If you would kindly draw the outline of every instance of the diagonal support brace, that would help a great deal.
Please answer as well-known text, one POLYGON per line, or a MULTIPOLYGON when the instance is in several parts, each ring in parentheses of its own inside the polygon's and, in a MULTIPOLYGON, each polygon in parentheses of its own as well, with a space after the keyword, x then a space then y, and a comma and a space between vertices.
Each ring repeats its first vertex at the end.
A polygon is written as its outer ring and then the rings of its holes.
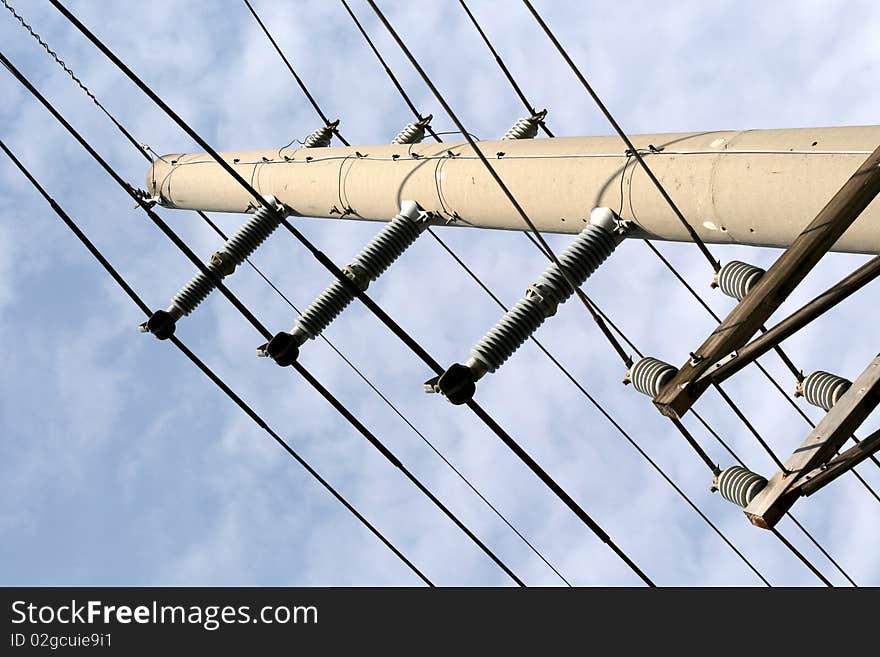
MULTIPOLYGON (((767 529, 773 527, 802 493, 798 484, 805 485, 816 469, 826 465, 831 467, 834 455, 871 412, 880 404, 880 355, 878 355, 811 432, 785 463, 785 469, 777 472, 745 508, 746 515, 754 525, 767 529)), ((838 462, 835 472, 841 467, 838 462)), ((838 475, 846 470, 839 470, 838 475)))
POLYGON ((809 496, 816 492, 863 461, 869 458, 880 449, 880 429, 827 463, 806 475, 794 485, 793 490, 797 490, 802 496, 809 496))

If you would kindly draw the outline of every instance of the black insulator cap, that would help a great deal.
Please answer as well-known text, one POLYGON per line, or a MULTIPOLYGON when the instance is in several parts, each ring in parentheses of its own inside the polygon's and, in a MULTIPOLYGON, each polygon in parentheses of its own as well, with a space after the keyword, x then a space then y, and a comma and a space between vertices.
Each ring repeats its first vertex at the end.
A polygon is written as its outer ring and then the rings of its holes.
POLYGON ((457 405, 465 404, 471 400, 476 390, 475 380, 470 369, 464 365, 456 363, 450 366, 438 379, 436 385, 439 390, 452 404, 457 405))
POLYGON ((288 366, 293 364, 297 360, 299 352, 299 347, 291 333, 285 332, 278 332, 263 348, 266 354, 271 358, 280 366, 288 366))
POLYGON ((176 327, 176 322, 172 316, 166 310, 156 310, 149 319, 149 320, 140 326, 141 331, 151 333, 157 338, 161 340, 165 340, 169 338, 174 334, 176 327))

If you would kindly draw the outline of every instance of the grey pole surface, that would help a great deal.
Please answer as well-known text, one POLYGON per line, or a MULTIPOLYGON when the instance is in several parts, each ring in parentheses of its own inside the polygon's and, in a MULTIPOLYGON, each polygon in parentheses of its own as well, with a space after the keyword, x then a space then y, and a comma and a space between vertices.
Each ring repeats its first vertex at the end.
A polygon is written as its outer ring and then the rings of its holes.
MULTIPOLYGON (((641 135, 630 137, 702 239, 708 243, 787 247, 880 142, 880 126, 863 126, 641 135)), ((222 153, 223 157, 264 195, 273 195, 301 216, 385 221, 396 214, 401 199, 410 199, 452 225, 513 230, 526 228, 466 142, 409 145, 365 145, 345 147, 254 150, 222 153)), ((481 147, 541 231, 576 234, 582 230, 593 207, 606 206, 616 210, 623 201, 622 218, 634 221, 639 229, 629 235, 671 241, 689 241, 687 233, 632 157, 626 157, 621 139, 609 136, 479 142, 481 147)), ((243 212, 251 208, 249 195, 206 154, 169 154, 155 161, 148 174, 148 191, 169 207, 224 212, 243 212)), ((833 247, 834 251, 880 254, 880 201, 875 199, 833 247)))

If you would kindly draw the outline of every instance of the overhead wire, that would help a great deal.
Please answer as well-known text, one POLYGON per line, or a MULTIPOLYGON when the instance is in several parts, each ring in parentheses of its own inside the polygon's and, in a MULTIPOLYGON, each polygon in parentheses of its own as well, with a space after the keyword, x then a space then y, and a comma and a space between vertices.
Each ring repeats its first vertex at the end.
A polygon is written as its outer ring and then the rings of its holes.
POLYGON ((585 78, 548 26, 529 0, 523 0, 524 4, 567 63, 605 117, 627 146, 628 152, 632 153, 635 158, 671 209, 688 234, 710 264, 715 272, 720 271, 720 263, 712 254, 665 189, 627 135, 585 78))
MULTIPOLYGON (((717 381, 713 386, 725 402, 743 423, 783 473, 786 469, 779 457, 748 420, 736 403, 723 389, 717 381)), ((722 320, 706 302, 702 297, 649 239, 642 240, 689 293, 719 325, 722 320)), ((804 421, 813 429, 816 425, 803 410, 782 387, 777 380, 759 361, 755 360, 754 365, 804 421)), ((803 379, 802 373, 778 344, 773 349, 798 382, 803 379)), ((880 502, 880 497, 865 478, 853 468, 850 472, 876 501, 880 502)), ((624 172, 621 176, 620 193, 622 206, 624 202, 624 175, 627 165, 624 163, 624 172)), ((872 455, 871 460, 880 468, 880 461, 872 455)), ((766 328, 762 325, 759 330, 766 333, 766 328)), ((853 440, 858 443, 858 439, 852 435, 853 440)), ((628 192, 632 194, 631 184, 628 192)))
MULTIPOLYGON (((648 166, 639 150, 635 148, 631 141, 602 101, 546 23, 529 0, 523 0, 524 4, 589 94, 628 147, 627 156, 632 155, 637 161, 684 225, 713 266, 717 273, 721 264, 713 258, 688 222, 648 166)), ((734 412, 746 425, 748 429, 782 471, 786 471, 785 466, 775 452, 754 428, 731 398, 716 383, 715 387, 734 412)), ((756 364, 794 407, 809 421, 808 417, 788 397, 778 384, 760 364, 756 364)), ((800 373, 781 349, 777 347, 777 352, 784 362, 800 381, 800 373)), ((676 275, 713 316, 718 318, 681 276, 676 275)), ((853 470, 854 474, 879 502, 880 498, 860 475, 853 470)), ((660 258, 673 272, 677 274, 665 258, 660 258)), ((655 253, 660 254, 648 241, 644 240, 655 253)), ((621 189, 626 168, 624 164, 624 171, 621 175, 621 189)))
MULTIPOLYGON (((705 515, 696 506, 648 456, 634 440, 622 428, 574 377, 535 337, 530 338, 566 376, 623 435, 651 464, 688 502, 701 516, 705 515)), ((806 536, 845 578, 855 585, 852 579, 836 561, 800 523, 789 511, 787 515, 806 536)), ((713 462, 682 423, 675 421, 676 426, 710 469, 714 470, 713 462)), ((501 308, 506 310, 506 306, 497 297, 463 261, 449 249, 447 249, 450 255, 460 263, 471 277, 501 308)), ((696 410, 692 410, 692 414, 729 453, 745 468, 745 465, 727 444, 696 410)), ((784 541, 785 546, 794 553, 799 560, 808 564, 808 568, 824 583, 828 582, 827 578, 788 541, 784 541)), ((642 355, 637 346, 612 322, 611 324, 626 343, 641 357, 642 355)), ((735 551, 739 552, 719 530, 715 530, 735 551)), ((764 577, 758 573, 759 578, 769 585, 764 577)), ((714 528, 711 522, 704 516, 705 520, 714 528)))
MULTIPOLYGON (((537 241, 540 250, 558 267, 569 287, 579 298, 609 343, 628 368, 633 364, 632 358, 615 337, 584 292, 573 282, 566 269, 560 262, 539 231, 509 189, 472 139, 462 123, 396 31, 373 0, 367 0, 383 24, 450 117, 465 137, 469 144, 530 230, 537 241)), ((674 424, 704 461, 709 461, 708 456, 680 423, 674 424)), ((717 464, 713 468, 713 473, 717 474, 717 464)))
MULTIPOLYGON (((612 425, 616 428, 647 461, 700 516, 766 585, 770 586, 769 582, 692 501, 682 489, 677 486, 610 414, 536 338, 530 338, 550 360, 612 425)), ((377 57, 388 75, 411 110, 417 117, 421 115, 394 74, 381 55, 371 39, 353 13, 345 0, 340 0, 377 57)), ((432 237, 448 254, 500 308, 506 312, 507 308, 501 301, 436 232, 430 226, 427 230, 432 237)), ((522 233, 540 249, 539 245, 528 231, 522 233)), ((613 324, 597 306, 596 309, 606 321, 613 324)), ((623 339, 628 342, 627 338, 618 330, 623 339)), ((630 342, 630 347, 638 351, 630 342)))
MULTIPOLYGON (((435 586, 422 571, 416 566, 377 528, 368 520, 340 493, 326 480, 276 432, 268 424, 259 414, 236 393, 177 337, 171 336, 171 342, 216 385, 247 415, 277 443, 362 524, 387 547, 401 561, 428 586, 435 586)), ((142 312, 149 317, 153 312, 104 256, 66 212, 48 193, 39 182, 1 139, 0 147, 61 219, 112 278, 142 312)))
MULTIPOLYGON (((373 0, 366 0, 383 24, 433 93, 438 101, 468 141, 470 145, 507 197, 518 213, 532 230, 532 232, 547 252, 552 256, 552 252, 546 242, 515 198, 477 146, 469 136, 463 125, 437 88, 412 54, 397 32, 384 15, 373 0)), ((594 312, 578 287, 568 281, 571 288, 576 291, 584 304, 590 311, 597 323, 601 322, 601 318, 594 312)), ((622 347, 615 341, 612 342, 617 345, 618 351, 622 351, 622 347)), ((560 271, 565 270, 557 261, 560 271)), ((627 359, 627 364, 631 363, 631 359, 627 359)))
MULTIPOLYGON (((619 159, 627 157, 625 152, 573 152, 571 153, 527 153, 494 155, 495 159, 512 160, 543 160, 609 158, 619 159)), ((258 164, 263 165, 297 164, 301 165, 353 158, 351 153, 344 154, 317 156, 301 152, 303 159, 296 159, 296 156, 253 160, 241 159, 237 164, 248 165, 258 164)), ((667 150, 650 154, 654 157, 665 157, 695 155, 729 156, 754 154, 752 151, 728 149, 721 151, 683 151, 667 150)), ((396 163, 400 160, 400 155, 378 156, 361 153, 357 158, 359 161, 396 163)), ((447 151, 440 154, 417 154, 417 159, 426 161, 450 159, 447 151)), ((174 166, 179 167, 209 163, 210 159, 194 160, 177 162, 174 166)), ((809 152, 783 151, 779 155, 809 155, 824 154, 817 151, 809 152)), ((480 160, 477 156, 464 153, 455 153, 456 160, 480 160)), ((861 151, 836 151, 832 154, 848 155, 861 154, 861 151)), ((435 132, 437 135, 462 134, 460 130, 435 132)), ((470 133, 471 138, 478 142, 483 140, 470 133)), ((286 149, 294 142, 290 142, 281 148, 280 152, 286 149)), ((453 146, 458 146, 459 142, 445 142, 453 146)))
MULTIPOLYGON (((832 556, 812 535, 797 519, 789 510, 786 515, 795 525, 826 558, 853 586, 857 586, 856 582, 849 575, 832 556)), ((729 445, 708 423, 699 413, 693 412, 694 416, 698 421, 733 458, 739 465, 747 469, 748 468, 743 460, 729 445)), ((817 569, 810 563, 801 554, 797 554, 798 558, 802 560, 818 576, 824 581, 828 580, 820 575, 817 569)), ((793 552, 793 546, 787 541, 782 542, 793 552)), ((779 534, 778 538, 785 538, 775 530, 773 532, 779 534)))
MULTIPOLYGON (((474 15, 463 0, 459 0, 459 3, 478 32, 486 46, 494 57, 496 62, 529 113, 533 117, 538 115, 536 108, 530 103, 508 68, 496 50, 474 15)), ((548 137, 555 137, 542 117, 537 123, 548 137)))
MULTIPOLYGON (((611 414, 557 358, 549 351, 545 345, 534 336, 529 336, 531 340, 568 380, 606 419, 687 503, 757 576, 765 585, 772 586, 769 582, 745 556, 690 498, 644 450, 634 438, 622 426, 611 414)), ((434 232, 430 233, 438 243, 462 268, 474 281, 502 310, 507 311, 507 307, 470 267, 440 238, 434 232)))
MULTIPOLYGON (((780 467, 784 467, 781 462, 766 442, 744 415, 735 403, 720 387, 716 385, 719 393, 762 446, 780 467)), ((673 420, 673 424, 702 460, 713 473, 717 474, 717 466, 698 442, 680 421, 673 420)), ((614 329, 625 343, 641 358, 643 354, 638 348, 626 335, 589 297, 585 295, 588 301, 599 315, 614 329)), ((852 581, 850 577, 812 535, 792 516, 793 520, 808 538, 848 580, 852 581)), ((643 240, 660 258, 682 283, 695 294, 691 287, 648 240, 643 240)), ((622 212, 624 201, 624 176, 626 168, 625 163, 620 180, 620 208, 618 212, 618 217, 622 212)), ((543 248, 533 237, 529 232, 523 232, 536 248, 543 252, 543 248)), ((758 365, 768 378, 779 388, 777 383, 762 366, 758 365)), ((524 97, 522 89, 511 79, 518 94, 524 97)), ((855 473, 858 478, 873 492, 859 475, 855 473)), ((803 556, 797 552, 798 558, 803 561, 803 556)), ((500 57, 493 47, 493 52, 500 60, 500 57)), ((632 155, 627 153, 627 164, 632 155)), ((527 106, 532 106, 530 102, 526 99, 527 106)), ((697 297, 700 302, 706 305, 701 298, 697 297)), ((711 308, 705 307, 711 312, 711 308)), ((700 417, 701 422, 705 421, 700 417)))
MULTIPOLYGON (((466 404, 486 425, 562 502, 648 586, 655 586, 652 581, 616 543, 568 493, 477 403, 472 400, 466 404)), ((65 17, 136 85, 210 155, 240 185, 260 204, 264 202, 259 193, 246 181, 204 140, 98 38, 58 0, 50 0, 51 4, 65 17)), ((317 249, 299 231, 283 218, 279 216, 280 223, 300 241, 349 291, 366 305, 382 322, 429 366, 438 374, 444 370, 418 343, 342 273, 327 256, 317 249)), ((271 217, 278 213, 270 206, 265 206, 271 217)))
MULTIPOLYGON (((418 110, 413 102, 401 84, 388 65, 371 38, 364 28, 360 21, 350 7, 346 0, 339 0, 353 21, 375 55, 393 84, 407 105, 418 121, 423 121, 425 118, 418 110)), ((429 124, 425 128, 437 142, 441 142, 442 140, 429 124)))
MULTIPOLYGON (((709 314, 717 323, 721 324, 721 319, 694 288, 685 280, 677 270, 649 240, 644 241, 696 300, 709 314)), ((782 396, 797 413, 811 428, 815 428, 815 423, 781 386, 776 379, 759 361, 755 359, 754 364, 782 395, 782 396)), ((780 347, 776 347, 777 353, 790 370, 797 371, 800 379, 800 371, 780 347)), ((856 470, 850 470, 875 499, 880 503, 880 498, 870 485, 856 470)), ((869 459, 880 469, 880 461, 872 454, 869 459)), ((853 440, 858 440, 853 436, 853 440)))
MULTIPOLYGON (((541 26, 547 31, 548 35, 581 80, 602 111, 627 145, 626 160, 621 175, 621 207, 618 216, 622 210, 624 200, 623 189, 626 170, 630 157, 635 157, 658 187, 673 209, 684 223, 689 227, 684 217, 645 163, 639 152, 596 94, 580 73, 564 51, 558 41, 541 18, 530 4, 526 2, 527 6, 541 26)), ((744 416, 730 397, 721 390, 720 386, 716 386, 727 402, 738 416, 745 422, 747 426, 774 462, 784 470, 784 466, 779 458, 744 416)), ((710 459, 694 438, 686 430, 680 422, 673 422, 677 429, 694 449, 704 462, 709 463, 710 459)), ((494 48, 490 46, 491 50, 505 71, 517 94, 523 99, 527 106, 531 105, 494 48)), ((610 342, 627 366, 632 366, 632 361, 624 353, 616 341, 610 342)), ((460 2, 479 30, 481 35, 488 42, 484 32, 479 27, 466 5, 460 0, 460 2)), ((710 465, 710 469, 717 475, 717 465, 710 465)), ((718 264, 710 254, 709 259, 714 265, 718 264)), ((588 300, 594 308, 595 304, 588 300)), ((602 333, 608 332, 607 327, 602 333)), ((717 272, 719 267, 714 267, 717 272)))
MULTIPOLYGON (((108 163, 0 51, 0 61, 10 72, 52 115, 80 144, 119 186, 123 188, 161 230, 187 257, 199 270, 213 281, 216 287, 265 339, 270 339, 272 334, 253 314, 198 258, 184 241, 152 210, 150 206, 108 163)), ((378 451, 395 467, 501 569, 520 586, 525 586, 524 582, 450 510, 367 428, 299 362, 293 364, 294 369, 378 451)))
POLYGON ((149 160, 151 159, 147 151, 149 147, 137 141, 131 133, 121 124, 115 118, 59 56, 25 20, 7 0, 0 0, 4 6, 21 25, 43 48, 46 52, 65 72, 120 131, 131 144, 143 155, 149 160))
POLYGON ((331 129, 334 135, 346 146, 351 146, 340 133, 337 126, 333 124, 323 112, 315 99, 308 90, 306 86, 291 64, 288 58, 278 44, 267 27, 258 14, 252 5, 248 0, 242 0, 254 18, 297 83, 300 87, 327 128, 331 129))
MULTIPOLYGON (((687 221, 643 160, 641 153, 635 147, 569 57, 543 20, 528 1, 524 1, 533 16, 544 29, 548 36, 569 64, 606 117, 627 145, 628 149, 626 153, 628 163, 630 157, 635 157, 682 222, 688 227, 687 221)), ((527 107, 533 109, 534 105, 529 101, 503 61, 463 1, 459 1, 499 64, 517 94, 527 107)), ((780 468, 784 471, 784 466, 775 453, 744 415, 735 403, 720 387, 716 386, 718 392, 780 468)), ((713 464, 705 452, 680 422, 674 422, 677 428, 709 467, 713 470, 713 464)), ((795 523, 832 563, 851 583, 855 584, 849 576, 803 526, 793 518, 795 523)), ((625 342, 634 347, 628 339, 598 308, 591 299, 590 302, 607 322, 611 324, 625 342)), ((648 240, 643 240, 652 250, 661 255, 661 259, 692 292, 694 292, 648 240)), ((798 410, 803 413, 784 392, 778 384, 758 362, 759 367, 771 381, 798 410)), ((795 369, 789 358, 779 348, 778 353, 785 364, 798 376, 799 372, 795 369)), ((701 249, 717 272, 720 265, 706 250, 701 249)), ((621 175, 621 207, 624 199, 623 187, 626 164, 621 175)), ((859 474, 853 471, 856 476, 876 498, 876 495, 859 474)), ((696 243, 701 246, 698 237, 696 243)), ((691 228, 691 235, 695 236, 691 228)), ((803 560, 802 555, 797 556, 803 560)))
MULTIPOLYGON (((851 577, 817 540, 790 512, 785 513, 807 538, 853 586, 857 586, 851 577)), ((694 408, 690 410, 692 414, 733 458, 743 467, 748 467, 723 439, 694 408)), ((706 454, 680 420, 673 419, 673 423, 713 472, 712 460, 706 454)), ((793 551, 799 560, 809 563, 801 553, 797 552, 790 542, 784 541, 785 546, 793 551)), ((809 564, 809 568, 824 582, 829 582, 814 565, 809 564)), ((624 340, 632 345, 632 343, 620 329, 615 326, 615 328, 624 340)), ((744 421, 754 434, 757 434, 752 425, 740 415, 740 419, 744 421)), ((633 345, 636 352, 641 356, 641 352, 633 345)))
MULTIPOLYGON (((447 465, 553 572, 567 585, 572 585, 529 540, 483 494, 443 455, 433 443, 425 437, 375 385, 340 351, 322 334, 322 338, 349 366, 447 465)), ((419 122, 426 118, 420 114, 372 42, 358 19, 345 0, 341 0, 343 5, 382 64, 398 90, 402 95, 419 122)), ((302 80, 297 75, 297 80, 301 89, 321 116, 326 120, 326 116, 302 80)), ((268 31, 248 1, 244 0, 269 39, 284 58, 268 31)), ((269 283, 300 316, 300 310, 267 279, 269 283)), ((438 142, 442 141, 428 124, 425 128, 438 142)))
MULTIPOLYGON (((399 409, 358 367, 337 348, 329 338, 322 334, 321 338, 374 392, 471 490, 507 527, 567 585, 572 585, 536 546, 528 540, 497 507, 484 496, 476 487, 399 409)), ((81 89, 99 106, 117 128, 137 147, 137 143, 126 128, 101 104, 93 94, 60 59, 56 53, 34 32, 14 10, 9 8, 21 23, 76 82, 81 89)), ((299 308, 271 281, 267 275, 248 258, 246 262, 281 299, 299 315, 302 314, 299 308)), ((211 229, 224 240, 229 239, 223 230, 201 210, 196 210, 197 215, 201 217, 211 229)), ((149 161, 153 161, 143 148, 138 147, 138 151, 149 161)), ((6 0, 2 0, 8 8, 6 0)))
MULTIPOLYGON (((645 162, 639 150, 635 149, 628 137, 616 121, 543 19, 528 0, 522 1, 603 113, 627 145, 627 162, 630 156, 635 157, 638 162, 685 226, 690 226, 684 217, 645 162)), ((717 383, 715 387, 721 396, 782 471, 786 473, 786 468, 779 458, 730 397, 717 383)), ((720 322, 715 314, 648 240, 644 240, 676 276, 712 315, 720 322)), ((855 584, 849 576, 805 528, 795 521, 808 537, 849 581, 855 584)), ((759 368, 808 422, 813 427, 812 423, 799 407, 790 400, 775 380, 760 364, 756 362, 759 368)), ((800 374, 782 350, 778 349, 779 356, 789 368, 796 372, 796 377, 800 380, 800 374)), ((853 470, 855 476, 876 499, 880 499, 870 486, 858 473, 853 470)), ((717 272, 720 268, 720 263, 710 256, 708 251, 701 248, 717 272)), ((623 203, 623 172, 621 178, 621 203, 623 203)), ((697 241, 697 246, 703 246, 701 242, 697 241)), ((691 229, 692 237, 697 236, 691 229)))
POLYGON ((559 260, 528 215, 491 164, 439 90, 413 55, 400 36, 373 0, 366 0, 392 37, 461 133, 522 220, 528 227, 541 245, 546 255, 558 268, 567 286, 578 298, 612 345, 625 361, 629 363, 628 356, 594 310, 581 289, 573 281, 567 269, 559 260))
MULTIPOLYGON (((789 510, 786 514, 806 537, 828 560, 853 586, 857 586, 851 577, 833 557, 803 525, 802 525, 789 510)), ((691 409, 691 413, 708 432, 741 466, 748 469, 745 463, 727 443, 695 409, 691 409)), ((615 326, 622 339, 632 345, 631 341, 615 326)), ((802 554, 796 553, 797 557, 803 562, 805 558, 802 554)), ((818 569, 811 565, 810 569, 815 573, 818 573, 818 569)), ((819 575, 823 582, 827 581, 826 577, 819 575)), ((641 352, 633 345, 636 352, 641 356, 641 352)), ((791 550, 790 543, 786 542, 786 546, 791 550)))

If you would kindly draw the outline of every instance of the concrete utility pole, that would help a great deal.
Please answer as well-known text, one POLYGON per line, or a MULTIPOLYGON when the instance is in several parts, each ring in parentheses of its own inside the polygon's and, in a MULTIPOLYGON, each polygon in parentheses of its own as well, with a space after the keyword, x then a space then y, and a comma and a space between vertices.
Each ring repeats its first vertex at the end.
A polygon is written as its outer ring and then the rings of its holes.
MULTIPOLYGON (((880 142, 880 126, 709 132, 632 136, 632 140, 704 242, 787 247, 880 142)), ((300 216, 388 221, 398 213, 401 199, 411 199, 427 212, 437 213, 436 223, 522 231, 526 227, 466 143, 442 143, 224 152, 222 156, 263 194, 274 196, 300 216)), ((634 221, 638 228, 631 236, 673 241, 689 241, 687 233, 632 157, 627 157, 617 136, 479 142, 480 146, 540 230, 561 233, 580 233, 594 206, 619 207, 623 176, 623 218, 634 221)), ((167 155, 156 161, 148 174, 148 190, 167 207, 238 213, 253 208, 245 191, 205 153, 167 155)), ((874 200, 833 247, 833 251, 880 254, 880 202, 874 200)))

